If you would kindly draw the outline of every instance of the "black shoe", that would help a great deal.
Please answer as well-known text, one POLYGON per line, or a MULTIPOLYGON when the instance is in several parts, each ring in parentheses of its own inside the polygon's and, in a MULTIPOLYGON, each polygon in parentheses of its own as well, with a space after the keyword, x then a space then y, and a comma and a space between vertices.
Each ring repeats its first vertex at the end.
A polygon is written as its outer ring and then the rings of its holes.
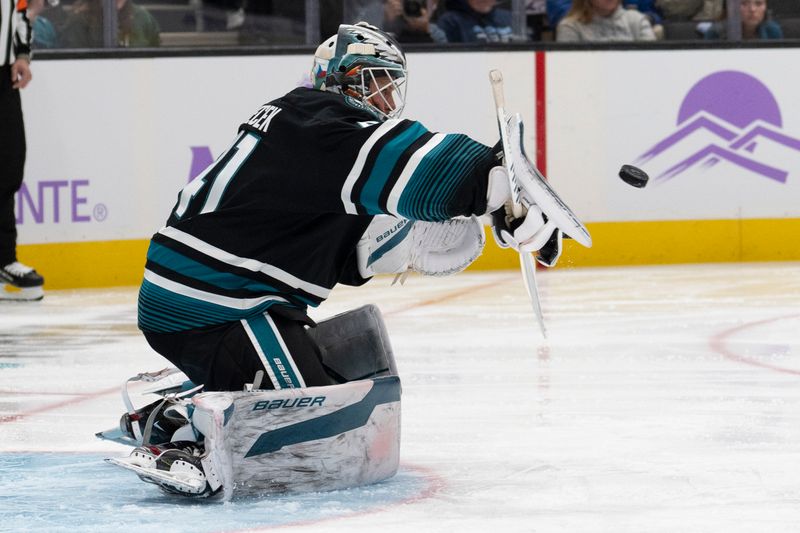
POLYGON ((41 287, 44 282, 44 278, 40 275, 31 267, 15 261, 0 268, 0 281, 11 285, 18 288, 22 288, 41 287))

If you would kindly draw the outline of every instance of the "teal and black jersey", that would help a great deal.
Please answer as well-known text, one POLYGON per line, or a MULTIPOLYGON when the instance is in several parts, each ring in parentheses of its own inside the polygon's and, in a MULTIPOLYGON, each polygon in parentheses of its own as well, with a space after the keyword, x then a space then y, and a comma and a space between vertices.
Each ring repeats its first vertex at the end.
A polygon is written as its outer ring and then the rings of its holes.
POLYGON ((163 333, 194 329, 252 317, 275 305, 305 310, 322 302, 337 283, 357 285, 367 282, 357 272, 355 247, 375 214, 391 214, 413 220, 435 221, 485 212, 488 169, 495 163, 491 149, 464 135, 433 133, 417 122, 403 119, 379 122, 355 100, 345 96, 300 87, 261 108, 242 126, 232 146, 181 191, 165 227, 154 235, 148 251, 145 274, 139 297, 139 325, 142 330, 163 333))

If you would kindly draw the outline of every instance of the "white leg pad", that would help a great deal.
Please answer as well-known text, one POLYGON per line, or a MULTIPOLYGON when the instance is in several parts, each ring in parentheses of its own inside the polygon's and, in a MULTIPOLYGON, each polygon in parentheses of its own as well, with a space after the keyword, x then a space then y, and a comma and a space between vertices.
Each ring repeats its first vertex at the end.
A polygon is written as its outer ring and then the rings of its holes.
POLYGON ((398 470, 400 438, 400 379, 396 376, 386 376, 330 386, 263 391, 225 392, 202 393, 192 398, 195 409, 191 419, 194 427, 205 435, 205 456, 203 466, 212 490, 222 484, 224 500, 235 496, 335 490, 374 483, 392 477, 398 470))

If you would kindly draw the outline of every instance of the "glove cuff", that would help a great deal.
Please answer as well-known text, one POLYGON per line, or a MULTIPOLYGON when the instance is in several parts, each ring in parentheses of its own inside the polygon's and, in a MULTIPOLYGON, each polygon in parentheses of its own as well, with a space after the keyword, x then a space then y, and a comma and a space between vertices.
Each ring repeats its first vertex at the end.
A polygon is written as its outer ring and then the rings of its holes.
POLYGON ((502 207, 511 196, 510 182, 507 170, 501 166, 495 166, 490 170, 487 182, 487 213, 492 213, 502 207))

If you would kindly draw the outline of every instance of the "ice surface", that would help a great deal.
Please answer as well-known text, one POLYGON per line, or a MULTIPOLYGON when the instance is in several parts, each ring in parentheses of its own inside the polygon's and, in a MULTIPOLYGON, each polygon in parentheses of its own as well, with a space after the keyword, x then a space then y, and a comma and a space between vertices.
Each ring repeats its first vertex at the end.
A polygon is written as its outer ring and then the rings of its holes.
POLYGON ((0 470, 15 481, 0 488, 0 497, 4 503, 1 531, 29 531, 99 533, 109 531, 168 531, 172 533, 200 533, 311 524, 402 505, 435 488, 434 480, 426 478, 423 472, 410 468, 403 469, 391 481, 349 490, 274 497, 266 499, 241 499, 222 504, 162 494, 155 486, 140 482, 136 476, 103 463, 103 455, 66 453, 0 454, 0 470))
POLYGON ((772 263, 557 270, 538 273, 549 339, 541 340, 518 272, 463 274, 446 279, 410 277, 404 287, 390 286, 391 278, 380 278, 361 288, 339 288, 314 316, 319 319, 372 301, 383 309, 403 382, 403 428, 400 475, 384 484, 355 490, 209 505, 166 498, 157 489, 101 461, 102 457, 124 455, 129 448, 95 439, 94 432, 114 426, 123 410, 118 391, 124 379, 141 371, 162 369, 167 363, 151 351, 135 327, 136 288, 50 292, 40 304, 0 304, 0 531, 257 531, 275 528, 294 531, 639 532, 707 531, 711 532, 798 531, 800 520, 800 263, 772 263))

